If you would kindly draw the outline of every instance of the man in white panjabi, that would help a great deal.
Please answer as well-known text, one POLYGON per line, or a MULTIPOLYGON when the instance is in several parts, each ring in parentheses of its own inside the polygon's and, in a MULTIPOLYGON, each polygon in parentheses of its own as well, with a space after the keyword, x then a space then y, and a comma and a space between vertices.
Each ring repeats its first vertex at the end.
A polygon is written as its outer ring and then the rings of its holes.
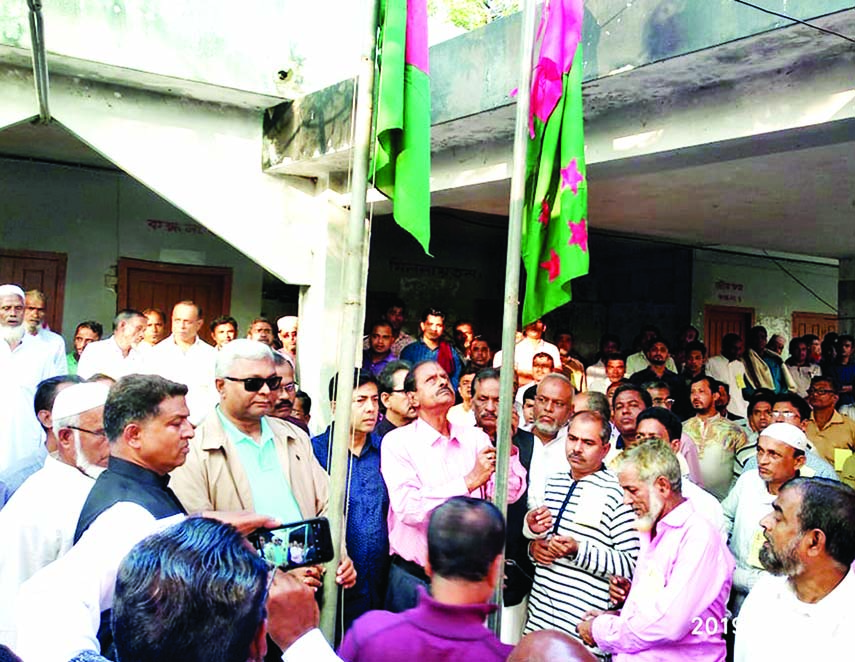
POLYGON ((103 383, 83 383, 70 386, 62 390, 55 400, 52 412, 53 426, 58 442, 57 457, 47 456, 44 467, 24 482, 0 512, 0 529, 3 539, 0 551, 0 643, 12 646, 14 642, 15 599, 20 585, 39 570, 63 555, 71 548, 78 517, 96 477, 107 465, 109 447, 103 425, 103 407, 110 389, 103 383))

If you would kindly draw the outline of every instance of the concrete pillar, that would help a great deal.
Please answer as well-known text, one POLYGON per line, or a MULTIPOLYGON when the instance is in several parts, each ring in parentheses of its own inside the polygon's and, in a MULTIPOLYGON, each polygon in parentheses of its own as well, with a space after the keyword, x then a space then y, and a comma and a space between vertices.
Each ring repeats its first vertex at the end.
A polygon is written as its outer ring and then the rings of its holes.
POLYGON ((311 427, 314 435, 321 432, 332 419, 328 399, 328 381, 338 370, 337 359, 343 300, 342 294, 343 278, 342 269, 348 212, 330 199, 334 196, 325 188, 326 184, 322 178, 318 184, 321 199, 325 201, 322 214, 314 220, 313 235, 313 265, 309 279, 312 285, 301 288, 299 300, 298 368, 300 388, 313 397, 311 427))

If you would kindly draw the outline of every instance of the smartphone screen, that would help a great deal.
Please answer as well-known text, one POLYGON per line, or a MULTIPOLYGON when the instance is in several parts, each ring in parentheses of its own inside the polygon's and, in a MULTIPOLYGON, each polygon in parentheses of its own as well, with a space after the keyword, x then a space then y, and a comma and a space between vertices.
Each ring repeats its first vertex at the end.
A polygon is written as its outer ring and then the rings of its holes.
POLYGON ((287 570, 304 566, 321 564, 331 561, 334 556, 328 520, 324 518, 316 518, 271 529, 258 529, 248 537, 260 556, 282 569, 287 570))

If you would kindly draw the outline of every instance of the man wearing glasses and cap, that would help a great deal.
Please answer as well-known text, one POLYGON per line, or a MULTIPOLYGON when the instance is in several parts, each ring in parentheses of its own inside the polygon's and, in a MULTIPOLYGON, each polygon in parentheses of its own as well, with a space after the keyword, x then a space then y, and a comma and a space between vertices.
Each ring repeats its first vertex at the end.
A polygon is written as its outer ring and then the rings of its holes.
MULTIPOLYGON (((188 512, 247 510, 274 517, 284 523, 292 523, 322 515, 327 509, 329 486, 328 476, 316 459, 308 436, 295 425, 269 415, 280 391, 281 379, 277 374, 272 350, 266 344, 247 339, 238 339, 227 344, 218 353, 215 366, 215 385, 220 402, 198 427, 184 464, 173 471, 171 486, 188 512)), ((338 571, 338 582, 349 588, 356 580, 351 560, 345 557, 338 571)))
POLYGON ((109 448, 103 424, 103 411, 109 388, 96 382, 70 385, 57 395, 51 414, 57 442, 57 457, 48 455, 42 468, 27 479, 0 512, 0 529, 3 533, 3 543, 0 548, 0 638, 2 644, 13 645, 13 620, 16 596, 20 585, 41 568, 56 560, 71 548, 77 519, 97 476, 107 467, 109 448))
POLYGON ((731 597, 731 612, 737 616, 747 594, 764 572, 758 556, 765 540, 760 522, 770 511, 782 485, 798 475, 805 463, 808 441, 803 431, 795 425, 783 422, 775 422, 764 429, 759 436, 757 447, 757 468, 744 471, 722 504, 725 517, 730 526, 730 548, 736 560, 731 597))

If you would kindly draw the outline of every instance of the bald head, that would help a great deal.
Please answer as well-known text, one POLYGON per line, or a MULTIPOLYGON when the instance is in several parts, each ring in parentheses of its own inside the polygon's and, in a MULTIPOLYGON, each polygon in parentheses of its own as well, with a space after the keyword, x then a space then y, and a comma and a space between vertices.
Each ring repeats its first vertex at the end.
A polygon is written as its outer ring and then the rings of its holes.
POLYGON ((565 633, 554 630, 541 630, 526 635, 514 649, 508 658, 508 662, 552 662, 557 659, 566 662, 596 662, 597 658, 593 656, 585 646, 565 633))

